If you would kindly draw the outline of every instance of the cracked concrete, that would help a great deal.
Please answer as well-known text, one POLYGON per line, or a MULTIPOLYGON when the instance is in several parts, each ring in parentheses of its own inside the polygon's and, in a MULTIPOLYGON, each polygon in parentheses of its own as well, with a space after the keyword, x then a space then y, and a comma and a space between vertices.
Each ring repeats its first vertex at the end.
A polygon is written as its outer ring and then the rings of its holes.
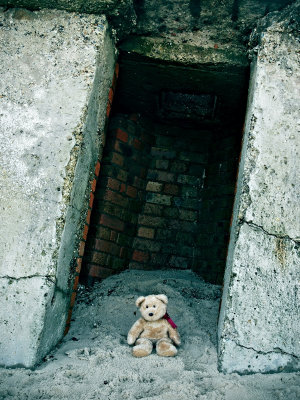
POLYGON ((292 14, 285 20, 276 19, 263 33, 252 64, 250 86, 243 144, 226 270, 223 296, 218 328, 219 344, 219 367, 222 371, 244 373, 290 371, 300 369, 300 287, 299 254, 300 220, 299 208, 300 200, 299 160, 300 144, 297 130, 299 105, 298 86, 299 67, 296 51, 299 47, 299 43, 288 22, 292 14))
POLYGON ((112 80, 116 55, 114 44, 109 35, 106 18, 102 16, 77 15, 73 13, 46 10, 39 12, 11 9, 5 12, 0 9, 0 51, 1 55, 0 112, 1 125, 0 156, 1 215, 0 238, 0 290, 3 301, 0 313, 1 338, 0 349, 0 364, 33 366, 61 339, 65 326, 75 272, 73 266, 76 258, 88 207, 90 187, 89 183, 94 177, 94 170, 104 139, 104 128, 108 95, 112 80))
POLYGON ((260 229, 267 235, 274 236, 275 238, 282 239, 287 239, 292 241, 296 243, 294 244, 298 244, 300 243, 300 239, 295 240, 287 235, 280 235, 266 231, 263 227, 253 223, 253 222, 248 221, 241 219, 240 222, 240 224, 245 223, 252 227, 259 229, 260 229))

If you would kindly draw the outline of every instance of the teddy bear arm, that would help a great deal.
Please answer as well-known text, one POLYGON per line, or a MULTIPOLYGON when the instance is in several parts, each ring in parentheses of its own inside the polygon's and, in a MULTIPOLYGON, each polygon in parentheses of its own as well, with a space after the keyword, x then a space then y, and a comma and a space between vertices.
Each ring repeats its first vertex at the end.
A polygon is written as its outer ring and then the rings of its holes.
POLYGON ((180 337, 178 332, 177 329, 175 329, 171 327, 170 326, 168 330, 169 336, 173 341, 176 345, 180 345, 181 343, 180 337))
POLYGON ((128 333, 127 339, 127 343, 130 345, 134 344, 134 343, 144 329, 144 324, 142 319, 139 319, 139 320, 135 322, 128 333))

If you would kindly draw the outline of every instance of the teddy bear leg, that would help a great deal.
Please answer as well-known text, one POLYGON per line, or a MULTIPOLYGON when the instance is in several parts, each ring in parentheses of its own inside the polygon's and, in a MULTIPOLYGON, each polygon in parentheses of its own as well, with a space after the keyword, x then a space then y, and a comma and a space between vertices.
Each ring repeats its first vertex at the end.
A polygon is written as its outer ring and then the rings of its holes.
POLYGON ((135 357, 144 357, 149 355, 150 354, 151 354, 153 346, 151 341, 147 339, 143 338, 141 338, 136 341, 136 345, 133 348, 132 352, 135 357))
POLYGON ((159 340, 156 345, 156 351, 159 356, 171 357, 176 355, 177 354, 177 350, 175 346, 172 343, 170 339, 165 338, 160 340, 159 340))

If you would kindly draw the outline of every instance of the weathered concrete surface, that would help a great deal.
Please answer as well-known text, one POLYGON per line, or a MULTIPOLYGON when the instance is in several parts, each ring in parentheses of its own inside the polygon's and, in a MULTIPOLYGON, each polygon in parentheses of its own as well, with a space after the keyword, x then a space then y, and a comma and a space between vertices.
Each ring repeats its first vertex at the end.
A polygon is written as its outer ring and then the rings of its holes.
POLYGON ((182 42, 182 37, 155 37, 135 36, 124 41, 120 45, 120 49, 125 52, 144 56, 156 60, 194 66, 213 65, 229 65, 233 67, 244 67, 249 65, 249 61, 244 47, 231 44, 222 45, 220 44, 215 47, 215 42, 206 38, 207 31, 203 33, 204 38, 200 39, 199 35, 194 35, 192 40, 188 43, 182 42))
POLYGON ((192 43, 196 46, 203 41, 210 40, 219 45, 219 47, 227 44, 228 48, 234 43, 245 46, 248 41, 249 34, 256 24, 257 20, 270 12, 281 9, 294 0, 207 0, 203 1, 197 0, 109 0, 0 0, 0 6, 17 7, 24 7, 30 10, 39 10, 44 8, 68 10, 83 13, 105 14, 116 31, 118 38, 122 39, 131 34, 161 36, 172 40, 175 36, 183 43, 192 43))
MULTIPOLYGON (((225 279, 223 299, 219 322, 219 366, 222 371, 243 373, 299 370, 300 366, 300 316, 299 312, 300 296, 299 244, 300 234, 299 207, 300 202, 299 161, 300 140, 297 129, 299 106, 299 66, 297 58, 298 43, 290 15, 288 20, 273 23, 262 36, 260 44, 256 49, 257 55, 252 67, 252 73, 243 147, 225 279)), ((292 12, 299 8, 299 2, 292 12)))
POLYGON ((21 364, 30 367, 40 360, 62 336, 74 273, 73 267, 87 209, 89 194, 89 181, 92 177, 95 164, 102 146, 107 98, 112 77, 115 59, 114 45, 108 35, 106 17, 69 14, 56 11, 31 12, 24 10, 10 10, 0 13, 1 82, 0 87, 0 168, 1 205, 0 248, 0 282, 2 305, 0 313, 0 364, 11 365, 21 364))

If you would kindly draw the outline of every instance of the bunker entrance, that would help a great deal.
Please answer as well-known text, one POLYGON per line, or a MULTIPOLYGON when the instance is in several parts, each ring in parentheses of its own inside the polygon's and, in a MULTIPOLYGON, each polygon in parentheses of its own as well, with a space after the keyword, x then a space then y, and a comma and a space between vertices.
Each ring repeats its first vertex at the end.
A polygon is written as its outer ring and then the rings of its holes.
POLYGON ((240 151, 248 81, 248 71, 246 67, 209 65, 187 66, 157 62, 124 52, 120 57, 120 73, 102 161, 102 166, 95 197, 82 271, 81 280, 87 284, 126 269, 191 269, 209 282, 222 284, 224 273, 239 156, 240 151))

